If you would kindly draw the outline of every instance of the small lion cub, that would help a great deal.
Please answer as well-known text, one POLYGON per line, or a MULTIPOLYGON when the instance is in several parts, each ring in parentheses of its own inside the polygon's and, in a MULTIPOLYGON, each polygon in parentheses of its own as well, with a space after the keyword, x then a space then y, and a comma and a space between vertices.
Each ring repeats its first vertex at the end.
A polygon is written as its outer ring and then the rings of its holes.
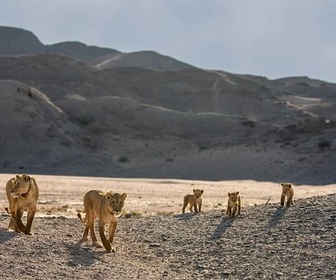
POLYGON ((202 195, 204 191, 199 189, 193 189, 193 193, 195 194, 191 194, 185 195, 184 200, 182 211, 182 213, 185 213, 185 209, 189 203, 189 208, 190 212, 193 212, 192 208, 194 207, 194 213, 199 212, 201 211, 202 203, 202 195))
POLYGON ((236 214, 239 215, 241 214, 241 201, 240 197, 239 192, 234 192, 230 193, 229 191, 228 195, 229 199, 228 200, 227 210, 226 214, 232 218, 236 216, 236 214), (238 213, 237 211, 238 209, 238 213))
POLYGON ((286 197, 287 197, 286 206, 289 207, 292 205, 293 205, 293 201, 294 191, 293 184, 291 183, 280 183, 280 184, 282 187, 281 202, 280 200, 281 207, 283 207, 285 202, 286 197))

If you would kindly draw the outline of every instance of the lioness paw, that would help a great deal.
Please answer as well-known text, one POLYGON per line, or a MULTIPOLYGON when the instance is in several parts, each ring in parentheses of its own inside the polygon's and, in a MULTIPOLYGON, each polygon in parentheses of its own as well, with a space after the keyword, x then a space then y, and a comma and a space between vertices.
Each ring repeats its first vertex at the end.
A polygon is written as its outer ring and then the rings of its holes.
POLYGON ((96 242, 95 243, 94 241, 93 246, 97 248, 102 248, 102 245, 100 243, 96 242))

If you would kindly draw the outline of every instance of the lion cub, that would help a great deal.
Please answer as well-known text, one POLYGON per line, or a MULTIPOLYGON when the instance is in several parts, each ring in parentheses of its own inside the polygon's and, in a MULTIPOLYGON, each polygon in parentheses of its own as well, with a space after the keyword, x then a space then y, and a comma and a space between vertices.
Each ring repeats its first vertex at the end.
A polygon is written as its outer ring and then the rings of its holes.
POLYGON ((286 197, 287 197, 286 206, 289 207, 292 205, 293 205, 293 201, 294 191, 293 184, 291 183, 280 183, 280 184, 282 187, 281 199, 280 201, 281 207, 283 207, 285 202, 286 197))
POLYGON ((241 201, 239 192, 234 192, 230 193, 229 191, 228 195, 229 199, 228 200, 227 210, 226 214, 232 218, 236 216, 236 214, 239 215, 241 214, 241 201))
POLYGON ((118 218, 121 214, 122 209, 126 198, 126 193, 120 194, 112 192, 107 192, 106 194, 100 191, 96 190, 89 190, 84 196, 84 206, 86 215, 83 221, 80 213, 76 214, 83 224, 85 224, 85 227, 82 239, 85 242, 88 238, 88 234, 90 230, 90 232, 93 246, 97 247, 101 247, 98 242, 96 236, 94 228, 94 223, 96 218, 100 219, 99 220, 99 234, 104 247, 108 252, 116 250, 112 246, 118 220, 118 218), (107 240, 105 233, 105 225, 109 225, 109 236, 107 240))
POLYGON ((204 191, 199 189, 193 189, 193 193, 195 194, 191 194, 185 195, 184 200, 182 211, 182 213, 185 213, 185 209, 189 203, 189 208, 190 212, 193 212, 192 208, 194 207, 194 213, 199 212, 201 211, 202 203, 202 195, 204 191))

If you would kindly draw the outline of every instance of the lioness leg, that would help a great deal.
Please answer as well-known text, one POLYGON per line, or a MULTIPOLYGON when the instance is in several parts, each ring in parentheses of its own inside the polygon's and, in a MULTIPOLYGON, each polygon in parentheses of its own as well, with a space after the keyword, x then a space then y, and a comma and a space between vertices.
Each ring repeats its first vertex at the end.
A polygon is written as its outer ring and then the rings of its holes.
POLYGON ((194 204, 189 203, 189 208, 190 212, 193 212, 193 208, 192 210, 193 206, 195 208, 194 204))
POLYGON ((109 238, 108 240, 112 245, 114 237, 117 225, 117 221, 113 222, 111 222, 109 226, 109 238))
POLYGON ((105 235, 105 224, 101 221, 99 221, 99 231, 100 237, 104 247, 107 250, 105 251, 111 252, 112 248, 111 244, 107 239, 105 235))
POLYGON ((239 196, 238 201, 238 215, 241 215, 241 201, 239 196))
POLYGON ((92 240, 92 244, 94 247, 101 248, 101 246, 98 242, 95 232, 94 228, 94 224, 95 218, 94 213, 88 212, 87 211, 88 219, 85 230, 83 236, 83 238, 86 231, 90 231, 91 238, 92 240))
POLYGON ((9 198, 9 208, 5 207, 5 209, 10 216, 10 221, 8 226, 8 230, 15 230, 17 233, 19 230, 18 228, 15 221, 16 219, 15 210, 15 206, 13 200, 9 198))
POLYGON ((293 197, 292 196, 288 196, 287 199, 287 201, 286 206, 289 207, 293 204, 292 199, 293 197))
POLYGON ((82 238, 83 241, 87 241, 88 240, 89 226, 86 222, 85 226, 82 238))
POLYGON ((18 228, 21 232, 25 232, 26 228, 22 221, 23 211, 23 209, 16 209, 15 221, 18 228))
POLYGON ((86 212, 84 220, 83 220, 81 215, 79 212, 77 215, 80 220, 84 225, 85 223, 84 233, 83 231, 82 241, 86 241, 88 240, 89 226, 89 219, 90 221, 89 216, 90 216, 89 212, 86 212))
POLYGON ((36 212, 36 208, 33 208, 29 210, 27 216, 27 223, 26 228, 24 232, 26 234, 30 235, 31 233, 31 228, 34 217, 36 212))
POLYGON ((10 221, 8 227, 9 230, 15 230, 17 233, 19 230, 16 224, 15 219, 15 212, 14 210, 9 212, 10 216, 10 221))
POLYGON ((9 230, 19 231, 16 225, 15 220, 13 217, 13 215, 11 215, 10 220, 8 227, 8 231, 9 230))

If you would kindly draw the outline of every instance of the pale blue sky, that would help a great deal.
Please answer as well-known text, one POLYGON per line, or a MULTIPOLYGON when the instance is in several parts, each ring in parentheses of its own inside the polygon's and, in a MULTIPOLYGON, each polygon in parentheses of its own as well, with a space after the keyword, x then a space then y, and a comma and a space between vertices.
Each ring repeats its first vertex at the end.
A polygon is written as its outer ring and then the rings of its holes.
POLYGON ((124 52, 152 50, 205 69, 217 69, 235 73, 261 75, 271 79, 292 76, 307 76, 336 83, 336 1, 330 0, 129 0, 0 0, 0 25, 18 27, 32 31, 45 45, 65 41, 80 41, 86 44, 112 48, 124 52))

